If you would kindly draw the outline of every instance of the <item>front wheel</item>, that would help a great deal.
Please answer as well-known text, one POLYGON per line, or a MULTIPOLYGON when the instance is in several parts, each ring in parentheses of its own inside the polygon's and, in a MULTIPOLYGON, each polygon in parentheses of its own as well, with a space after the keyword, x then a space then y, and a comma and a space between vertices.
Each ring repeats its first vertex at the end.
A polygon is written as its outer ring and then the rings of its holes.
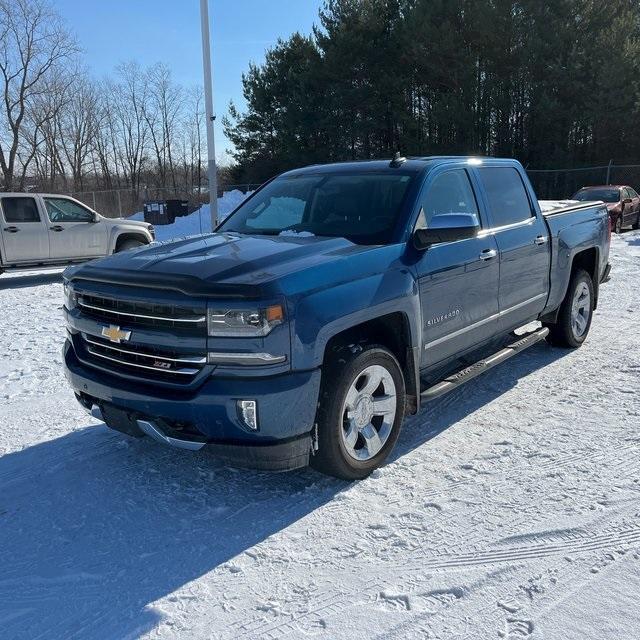
POLYGON ((618 216, 616 219, 615 225, 614 229, 616 234, 621 234, 622 232, 622 216, 618 216))
POLYGON ((324 473, 347 480, 361 479, 367 476, 385 460, 398 438, 405 410, 405 385, 402 371, 394 355, 383 346, 370 345, 358 352, 353 352, 345 346, 325 368, 317 416, 318 434, 318 450, 311 459, 311 466, 324 473))
POLYGON ((636 223, 633 223, 632 227, 635 231, 636 230, 640 229, 640 214, 639 212, 635 222, 636 223))
POLYGON ((550 328, 549 340, 554 345, 570 348, 576 348, 582 345, 588 334, 593 316, 594 294, 593 282, 589 274, 584 269, 577 269, 573 275, 567 292, 560 309, 556 323, 546 326, 550 328))
POLYGON ((118 244, 115 252, 117 253, 139 247, 144 245, 142 241, 134 239, 127 239, 118 244))

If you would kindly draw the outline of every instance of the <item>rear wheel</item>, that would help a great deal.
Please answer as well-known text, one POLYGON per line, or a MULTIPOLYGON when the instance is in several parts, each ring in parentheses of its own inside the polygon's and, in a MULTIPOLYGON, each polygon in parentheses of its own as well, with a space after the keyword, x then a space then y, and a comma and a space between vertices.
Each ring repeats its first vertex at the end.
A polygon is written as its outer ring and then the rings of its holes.
POLYGON ((311 465, 321 472, 347 480, 364 478, 381 465, 397 441, 405 409, 405 385, 401 369, 394 355, 383 346, 371 345, 356 353, 345 347, 325 368, 317 417, 318 433, 318 450, 311 460, 311 465))
POLYGON ((577 269, 573 275, 566 295, 560 309, 556 323, 546 326, 550 328, 549 338, 551 343, 555 345, 570 348, 578 348, 584 341, 589 331, 593 315, 594 295, 593 283, 589 274, 582 269, 577 269))

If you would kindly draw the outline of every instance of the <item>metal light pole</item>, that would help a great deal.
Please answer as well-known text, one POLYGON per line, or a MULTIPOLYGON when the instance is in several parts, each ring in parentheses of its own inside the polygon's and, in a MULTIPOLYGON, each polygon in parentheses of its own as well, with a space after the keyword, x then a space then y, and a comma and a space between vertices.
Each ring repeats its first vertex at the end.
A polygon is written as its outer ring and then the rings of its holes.
POLYGON ((212 228, 216 227, 218 223, 217 188, 217 172, 215 154, 214 125, 215 117, 213 110, 213 99, 209 23, 208 0, 200 0, 202 43, 204 82, 206 123, 209 191, 212 228))

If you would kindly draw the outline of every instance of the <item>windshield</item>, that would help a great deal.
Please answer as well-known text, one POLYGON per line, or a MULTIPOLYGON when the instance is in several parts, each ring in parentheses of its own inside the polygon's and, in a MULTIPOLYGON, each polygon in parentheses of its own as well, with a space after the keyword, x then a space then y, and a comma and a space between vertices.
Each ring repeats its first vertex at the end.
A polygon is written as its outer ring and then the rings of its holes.
POLYGON ((620 193, 618 189, 606 188, 601 189, 583 189, 577 192, 573 197, 574 200, 583 201, 601 201, 609 203, 618 202, 620 198, 620 193))
POLYGON ((360 244, 383 244, 388 242, 409 185, 413 178, 412 174, 392 173, 316 174, 308 174, 279 178, 268 184, 237 210, 221 227, 221 231, 255 235, 284 235, 344 237, 360 244))

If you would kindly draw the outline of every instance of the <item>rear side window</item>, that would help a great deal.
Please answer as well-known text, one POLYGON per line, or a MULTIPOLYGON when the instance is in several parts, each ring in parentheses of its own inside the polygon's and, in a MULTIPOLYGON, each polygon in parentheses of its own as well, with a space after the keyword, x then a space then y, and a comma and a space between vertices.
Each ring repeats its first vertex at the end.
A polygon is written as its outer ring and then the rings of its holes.
POLYGON ((3 197, 1 201, 4 216, 6 223, 16 223, 39 222, 40 219, 35 199, 26 197, 3 197))
POLYGON ((484 167, 478 169, 485 188, 492 217, 494 228, 524 221, 533 216, 530 202, 522 180, 517 170, 510 167, 484 167))

